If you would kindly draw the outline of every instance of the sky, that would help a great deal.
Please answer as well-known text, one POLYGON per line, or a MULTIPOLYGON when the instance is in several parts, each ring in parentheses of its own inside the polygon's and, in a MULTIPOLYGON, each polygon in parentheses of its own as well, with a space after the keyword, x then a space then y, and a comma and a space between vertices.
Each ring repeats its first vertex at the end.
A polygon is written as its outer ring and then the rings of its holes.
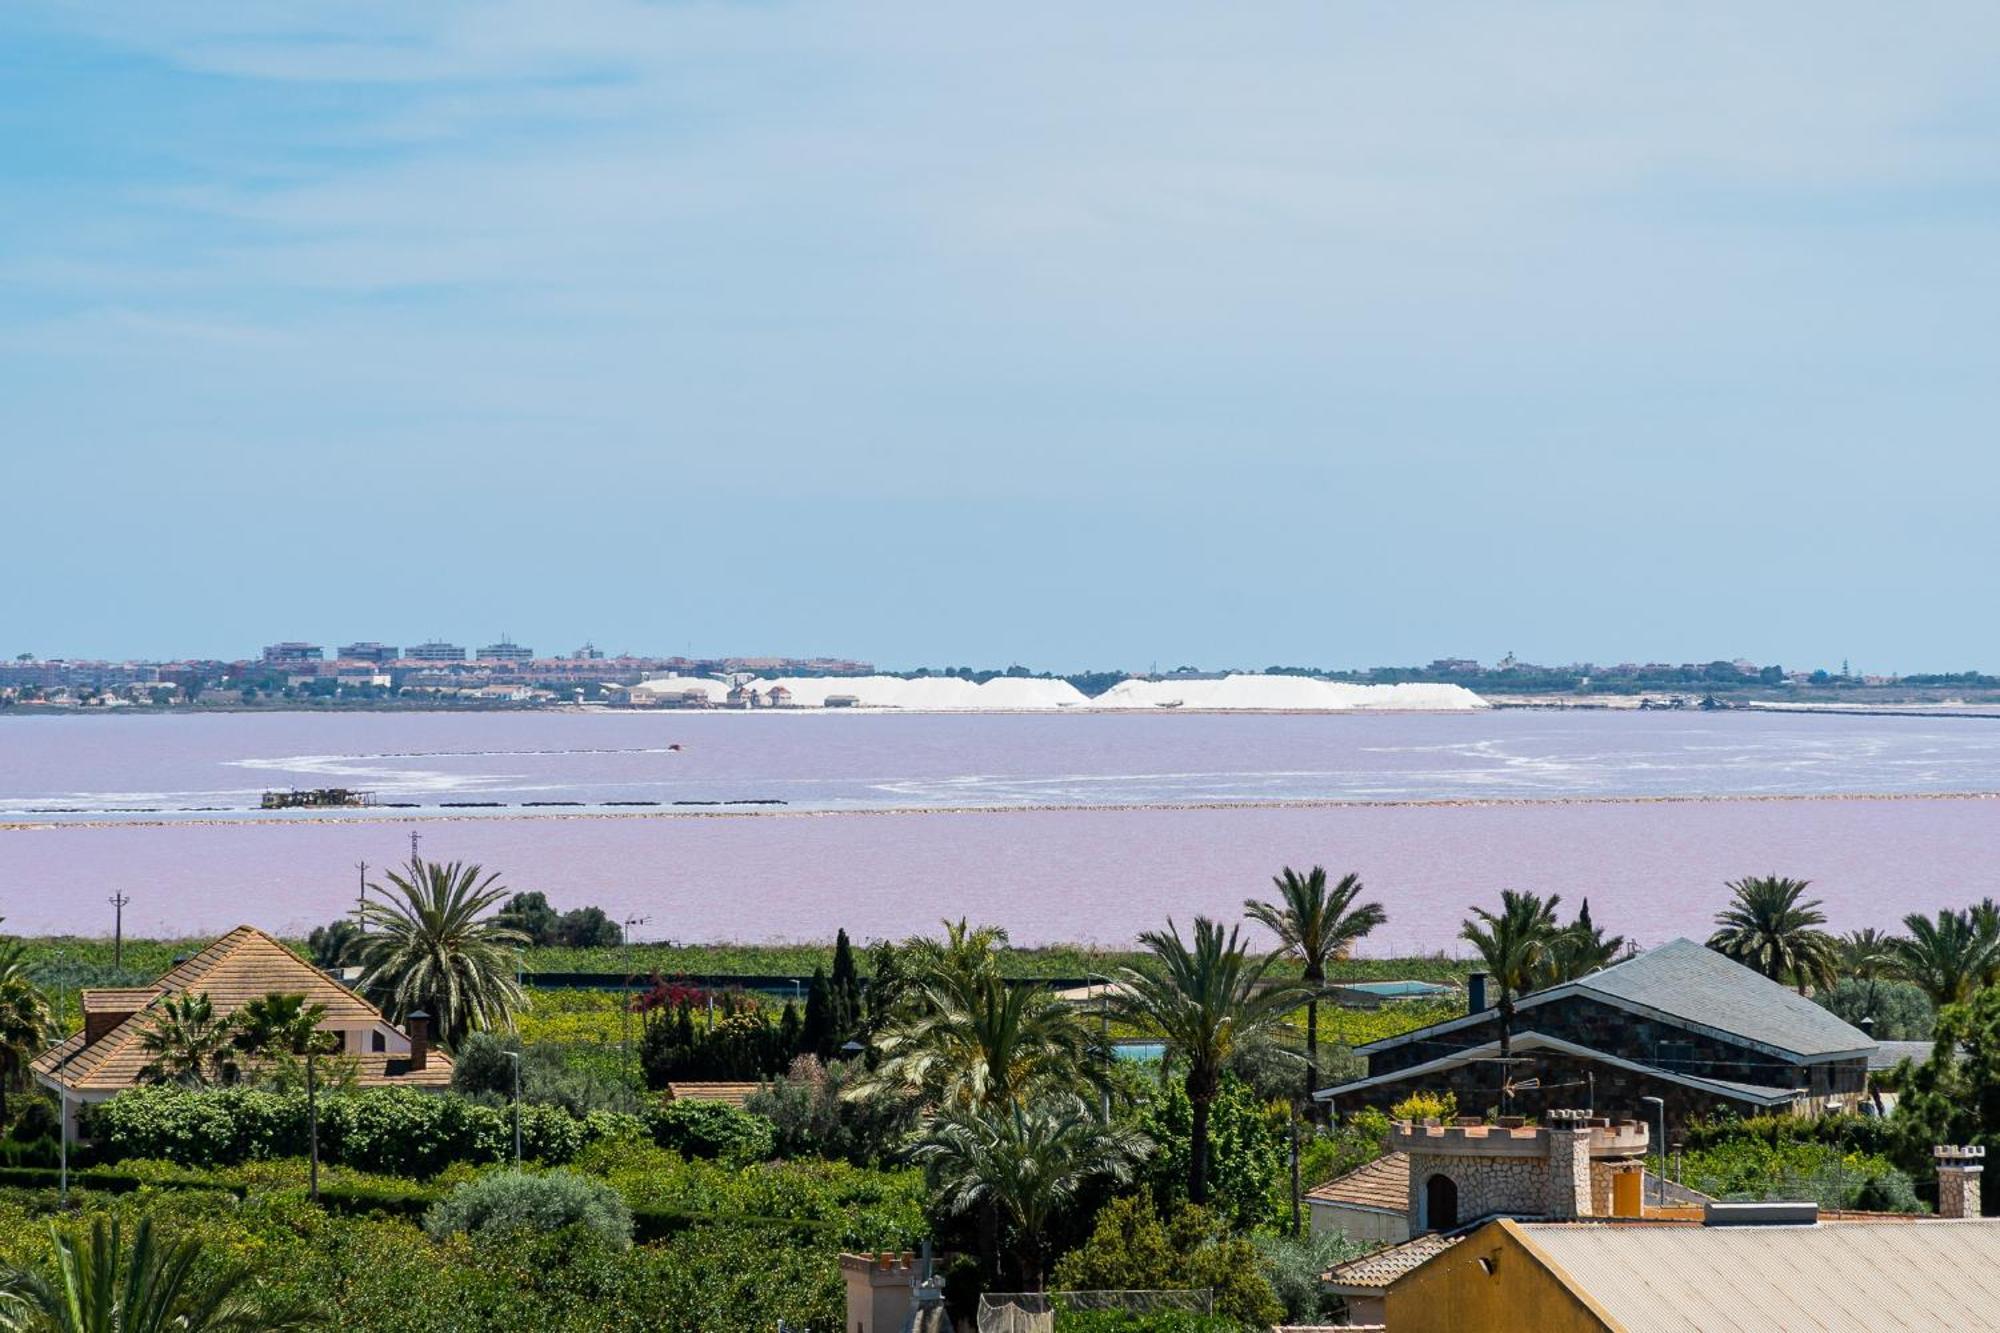
POLYGON ((1884 671, 1999 669, 1995 314, 2000 308, 2000 11, 1979 5, 1697 4, 1016 3, 998 9, 918 3, 227 3, 14 1, 0 15, 0 653, 116 657, 245 656, 273 639, 491 642, 668 653, 846 655, 894 665, 1355 667, 1461 655, 1546 661, 1751 660, 1884 671))

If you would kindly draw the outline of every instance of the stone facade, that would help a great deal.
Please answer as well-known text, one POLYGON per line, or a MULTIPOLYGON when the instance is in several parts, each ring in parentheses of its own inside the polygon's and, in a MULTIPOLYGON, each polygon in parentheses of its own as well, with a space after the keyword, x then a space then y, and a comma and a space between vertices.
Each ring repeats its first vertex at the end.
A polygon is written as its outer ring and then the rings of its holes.
POLYGON ((1946 1218, 1964 1219, 1981 1217, 1981 1178, 1983 1171, 1984 1147, 1938 1146, 1933 1151, 1936 1160, 1939 1191, 1939 1216, 1946 1218))
MULTIPOLYGON (((1741 1043, 1674 1025, 1670 1020, 1643 1017, 1586 995, 1571 995, 1516 1012, 1515 1033, 1531 1031, 1666 1072, 1709 1080, 1805 1090, 1793 1109, 1811 1111, 1860 1097, 1866 1088, 1866 1057, 1798 1065, 1741 1043)), ((1747 1099, 1544 1049, 1522 1051, 1536 1062, 1517 1071, 1517 1077, 1537 1076, 1549 1091, 1518 1094, 1511 1109, 1531 1116, 1584 1099, 1575 1085, 1591 1086, 1592 1106, 1613 1116, 1651 1115, 1641 1098, 1655 1095, 1665 1100, 1670 1125, 1723 1109, 1745 1115, 1766 1109, 1747 1099)), ((1445 1053, 1483 1045, 1498 1040, 1498 1014, 1488 1010, 1480 1022, 1369 1053, 1369 1077, 1379 1077, 1434 1060, 1445 1053)), ((1460 1109, 1483 1111, 1497 1107, 1498 1065, 1480 1063, 1423 1076, 1422 1088, 1457 1093, 1460 1109)), ((1386 1107, 1408 1095, 1415 1084, 1402 1083, 1342 1096, 1342 1109, 1363 1105, 1386 1107)))
POLYGON ((1412 1233, 1452 1227, 1492 1214, 1559 1218, 1611 1214, 1609 1180, 1615 1164, 1637 1160, 1647 1150, 1648 1134, 1642 1123, 1615 1124, 1574 1111, 1556 1111, 1549 1127, 1491 1125, 1463 1122, 1449 1126, 1400 1124, 1392 1130, 1388 1147, 1409 1154, 1409 1212, 1412 1233), (1599 1207, 1598 1166, 1604 1166, 1603 1205, 1599 1207), (1437 1215, 1448 1201, 1450 1216, 1437 1215))

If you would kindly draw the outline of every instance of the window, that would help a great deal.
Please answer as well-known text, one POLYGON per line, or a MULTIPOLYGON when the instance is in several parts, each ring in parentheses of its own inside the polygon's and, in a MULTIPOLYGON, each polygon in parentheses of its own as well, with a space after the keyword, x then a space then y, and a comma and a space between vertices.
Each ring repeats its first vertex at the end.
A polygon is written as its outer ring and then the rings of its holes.
POLYGON ((378 1029, 371 1033, 371 1050, 376 1053, 382 1053, 386 1051, 386 1041, 383 1033, 378 1029))

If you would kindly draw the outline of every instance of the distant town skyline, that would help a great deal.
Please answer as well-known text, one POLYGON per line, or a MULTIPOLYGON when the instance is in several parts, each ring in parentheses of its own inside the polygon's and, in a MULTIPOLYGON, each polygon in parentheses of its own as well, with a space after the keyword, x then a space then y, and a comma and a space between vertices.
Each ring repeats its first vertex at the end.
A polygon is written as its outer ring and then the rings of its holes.
POLYGON ((893 663, 1402 663, 1444 655, 1677 660, 1700 653, 1887 672, 2000 665, 1990 572, 2000 558, 1996 245, 2000 113, 1990 69, 2000 10, 1949 1, 1924 18, 1869 5, 1674 6, 1021 4, 1005 21, 906 0, 831 6, 505 5, 187 6, 21 0, 0 11, 7 208, 0 209, 0 393, 7 402, 0 638, 44 653, 197 655, 333 627, 404 643, 491 625, 537 647, 858 654, 893 663))

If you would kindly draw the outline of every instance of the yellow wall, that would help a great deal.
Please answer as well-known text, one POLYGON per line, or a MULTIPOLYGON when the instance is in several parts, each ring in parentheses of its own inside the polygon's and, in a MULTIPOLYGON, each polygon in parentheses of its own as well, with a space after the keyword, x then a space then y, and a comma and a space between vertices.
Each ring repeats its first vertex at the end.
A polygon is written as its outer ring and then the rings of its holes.
POLYGON ((1483 1227, 1447 1251, 1398 1280, 1388 1291, 1386 1324, 1395 1333, 1611 1333, 1611 1326, 1574 1295, 1522 1242, 1510 1223, 1496 1222, 1483 1227), (1479 1262, 1483 1258, 1493 1265, 1490 1274, 1479 1262))

